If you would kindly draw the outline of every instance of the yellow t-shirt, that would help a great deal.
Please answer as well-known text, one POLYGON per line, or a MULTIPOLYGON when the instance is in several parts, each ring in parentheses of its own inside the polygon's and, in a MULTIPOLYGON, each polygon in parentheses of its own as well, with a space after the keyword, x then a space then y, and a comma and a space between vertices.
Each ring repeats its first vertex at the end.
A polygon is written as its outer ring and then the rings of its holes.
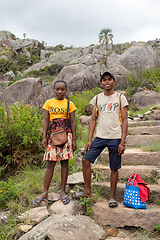
MULTIPOLYGON (((48 111, 49 111, 50 117, 50 121, 52 121, 54 119, 58 118, 62 118, 66 119, 67 117, 67 99, 65 98, 62 100, 58 100, 54 98, 47 100, 44 104, 42 108, 48 111)), ((69 114, 74 111, 76 110, 76 108, 73 102, 71 101, 69 101, 69 114)))

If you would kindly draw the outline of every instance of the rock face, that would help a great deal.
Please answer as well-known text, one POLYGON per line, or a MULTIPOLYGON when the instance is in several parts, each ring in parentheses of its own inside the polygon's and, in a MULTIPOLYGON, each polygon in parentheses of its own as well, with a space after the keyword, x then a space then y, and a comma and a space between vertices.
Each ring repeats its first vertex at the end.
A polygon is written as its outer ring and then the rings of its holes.
POLYGON ((67 94, 69 95, 77 91, 87 90, 99 85, 100 78, 101 74, 105 71, 105 69, 104 65, 99 64, 96 57, 93 55, 89 54, 85 56, 71 62, 63 68, 56 79, 49 85, 45 87, 43 92, 39 97, 37 100, 37 105, 40 106, 48 99, 53 97, 54 96, 53 89, 54 82, 57 80, 64 80, 67 84, 67 94))
POLYGON ((108 202, 104 200, 96 203, 96 207, 94 209, 94 219, 104 226, 110 225, 116 227, 133 226, 137 227, 141 227, 146 230, 150 229, 151 230, 153 226, 160 222, 160 214, 157 212, 160 212, 159 208, 148 208, 147 211, 143 209, 139 209, 137 210, 132 208, 128 208, 124 206, 121 204, 119 204, 119 207, 114 209, 109 208, 108 203, 108 202))
POLYGON ((156 92, 152 91, 141 91, 136 93, 132 96, 131 101, 135 106, 139 108, 140 107, 147 107, 152 106, 158 104, 160 104, 160 94, 156 92))
POLYGON ((130 71, 134 71, 145 70, 150 68, 154 68, 157 62, 156 53, 153 49, 153 48, 148 45, 140 45, 136 46, 133 46, 127 49, 117 60, 114 64, 116 65, 118 63, 123 66, 130 71))
POLYGON ((42 87, 42 80, 39 78, 27 78, 16 82, 4 90, 0 95, 0 101, 8 103, 9 105, 16 102, 26 102, 32 105, 36 105, 36 101, 38 96, 40 95, 42 87))
POLYGON ((53 215, 42 222, 36 226, 30 231, 18 239, 20 240, 24 240, 37 239, 41 240, 47 237, 52 240, 57 240, 62 239, 62 235, 64 240, 73 240, 77 239, 78 240, 90 239, 97 240, 104 240, 106 235, 103 229, 90 218, 86 216, 66 216, 59 214, 57 215, 53 215))

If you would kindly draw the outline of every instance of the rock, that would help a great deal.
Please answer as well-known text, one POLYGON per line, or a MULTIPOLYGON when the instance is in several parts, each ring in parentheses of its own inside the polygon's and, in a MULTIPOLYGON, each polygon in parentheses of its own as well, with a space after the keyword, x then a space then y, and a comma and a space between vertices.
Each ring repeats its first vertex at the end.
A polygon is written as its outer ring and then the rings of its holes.
POLYGON ((49 200, 58 201, 60 198, 60 193, 50 192, 52 193, 48 193, 48 198, 49 200))
POLYGON ((100 77, 102 73, 103 73, 105 69, 103 65, 100 65, 97 61, 96 56, 90 54, 71 62, 64 67, 60 72, 57 78, 49 85, 44 88, 43 93, 39 96, 37 100, 37 104, 38 106, 42 106, 46 100, 53 97, 54 96, 53 87, 55 81, 63 79, 67 84, 67 93, 66 97, 73 93, 77 91, 81 91, 91 89, 96 86, 99 86, 100 77))
POLYGON ((107 236, 117 237, 118 233, 117 229, 113 227, 111 227, 105 231, 107 236))
POLYGON ((4 102, 5 100, 9 105, 16 102, 21 102, 25 103, 26 102, 32 105, 36 105, 36 103, 37 99, 41 92, 42 86, 42 80, 39 78, 25 78, 27 79, 20 80, 16 82, 10 86, 5 89, 1 94, 0 92, 0 101, 4 102))
POLYGON ((57 215, 53 215, 43 221, 33 228, 28 232, 19 238, 19 240, 42 240, 48 236, 49 239, 60 240, 58 239, 72 240, 76 240, 74 239, 81 240, 87 239, 100 240, 105 239, 105 235, 106 235, 103 229, 98 225, 90 218, 86 216, 67 216, 59 214, 57 215))
POLYGON ((50 56, 49 57, 47 61, 48 63, 55 64, 63 65, 64 66, 69 62, 73 60, 82 56, 82 52, 83 48, 73 48, 75 49, 70 49, 59 51, 54 53, 50 56))
POLYGON ((91 117, 91 114, 90 116, 82 115, 81 115, 79 119, 81 124, 87 124, 88 125, 90 121, 91 117))
POLYGON ((14 34, 10 33, 12 32, 6 31, 0 31, 0 41, 11 39, 13 38, 14 40, 15 38, 14 34))
POLYGON ((49 213, 46 207, 44 206, 45 207, 40 207, 31 209, 27 211, 19 216, 17 217, 21 220, 29 220, 31 222, 35 222, 37 224, 41 222, 47 217, 49 216, 49 213))
POLYGON ((73 174, 68 176, 67 183, 68 184, 73 184, 74 185, 84 183, 83 174, 82 172, 77 172, 79 173, 75 173, 73 174))
POLYGON ((151 91, 147 90, 149 91, 144 91, 138 92, 133 95, 131 99, 131 103, 133 103, 137 108, 142 107, 147 107, 152 106, 156 104, 160 104, 160 93, 154 92, 155 91, 151 91))
POLYGON ((113 227, 122 227, 129 226, 140 227, 147 230, 152 230, 152 226, 153 226, 160 222, 160 208, 152 207, 147 206, 147 210, 142 209, 138 209, 138 210, 131 208, 124 207, 123 204, 119 204, 117 208, 110 208, 107 200, 100 201, 95 204, 96 205, 94 209, 93 208, 94 216, 94 220, 103 225, 103 226, 107 226, 109 225, 113 227))
POLYGON ((114 64, 110 69, 109 67, 109 72, 110 72, 115 76, 116 82, 116 89, 125 89, 127 88, 125 87, 130 85, 130 83, 127 77, 126 76, 129 72, 123 65, 119 64, 114 64))
POLYGON ((47 57, 48 59, 47 54, 51 54, 50 55, 54 53, 54 51, 46 50, 41 50, 40 57, 41 60, 45 60, 47 57))
POLYGON ((146 44, 142 44, 144 45, 140 45, 132 46, 129 48, 122 54, 118 57, 117 61, 115 61, 114 65, 120 64, 130 71, 140 71, 155 67, 157 62, 156 51, 150 46, 146 44))
POLYGON ((8 72, 2 75, 1 79, 0 80, 3 81, 13 81, 13 79, 15 76, 15 74, 11 71, 8 72))
POLYGON ((7 224, 9 219, 7 218, 10 217, 11 217, 11 212, 9 211, 4 211, 0 212, 0 224, 7 224))
POLYGON ((31 71, 33 70, 37 70, 38 72, 39 69, 43 69, 44 67, 52 65, 52 64, 45 61, 41 61, 41 62, 34 64, 24 71, 24 74, 26 74, 31 71))
POLYGON ((67 204, 63 204, 61 200, 59 201, 58 201, 52 204, 49 208, 50 209, 48 209, 51 215, 54 214, 63 214, 68 216, 69 215, 75 215, 76 213, 76 205, 75 201, 69 200, 71 201, 67 204))
POLYGON ((24 233, 25 233, 31 230, 32 229, 32 225, 28 225, 24 224, 26 225, 23 224, 18 227, 18 229, 24 233))
POLYGON ((91 239, 96 240, 105 239, 105 235, 106 235, 103 229, 98 225, 90 218, 85 216, 76 216, 74 217, 67 217, 56 222, 55 222, 54 226, 47 231, 47 236, 52 240, 58 240, 62 238, 66 240, 73 240, 77 239, 78 240, 91 239))

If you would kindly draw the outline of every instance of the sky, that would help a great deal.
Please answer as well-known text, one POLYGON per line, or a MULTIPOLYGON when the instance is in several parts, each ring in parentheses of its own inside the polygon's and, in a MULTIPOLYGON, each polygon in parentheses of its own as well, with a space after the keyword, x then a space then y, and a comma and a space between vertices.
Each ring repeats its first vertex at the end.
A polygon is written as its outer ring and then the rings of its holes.
POLYGON ((54 46, 61 44, 67 47, 73 46, 74 47, 86 47, 92 44, 99 44, 99 33, 103 28, 107 29, 107 28, 111 29, 114 36, 113 41, 114 44, 136 41, 142 41, 155 40, 156 38, 160 39, 160 0, 26 0, 0 0, 0 19, 1 17, 0 26, 0 31, 4 30, 12 32, 17 38, 23 39, 23 33, 26 33, 26 38, 29 38, 39 40, 40 42, 44 41, 49 46, 54 46))

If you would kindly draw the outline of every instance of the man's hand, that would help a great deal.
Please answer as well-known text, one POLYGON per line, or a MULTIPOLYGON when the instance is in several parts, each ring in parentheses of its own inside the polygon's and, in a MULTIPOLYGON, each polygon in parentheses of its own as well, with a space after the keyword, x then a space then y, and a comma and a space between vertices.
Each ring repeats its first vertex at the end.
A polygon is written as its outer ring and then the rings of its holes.
POLYGON ((92 141, 88 141, 85 147, 84 153, 85 155, 87 151, 91 149, 90 148, 92 143, 92 141))
POLYGON ((120 155, 124 153, 125 149, 125 145, 123 145, 120 143, 118 147, 118 155, 120 155))

